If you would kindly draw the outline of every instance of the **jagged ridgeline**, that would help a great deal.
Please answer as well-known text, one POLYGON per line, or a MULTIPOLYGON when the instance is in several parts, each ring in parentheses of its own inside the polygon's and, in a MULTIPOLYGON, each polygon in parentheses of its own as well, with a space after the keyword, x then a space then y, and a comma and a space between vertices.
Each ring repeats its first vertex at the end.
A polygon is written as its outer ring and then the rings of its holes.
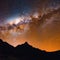
POLYGON ((20 45, 19 45, 16 47, 14 47, 5 42, 3 42, 0 38, 0 60, 60 60, 60 50, 58 51, 53 52, 49 52, 43 51, 33 47, 26 42, 24 44, 20 45))

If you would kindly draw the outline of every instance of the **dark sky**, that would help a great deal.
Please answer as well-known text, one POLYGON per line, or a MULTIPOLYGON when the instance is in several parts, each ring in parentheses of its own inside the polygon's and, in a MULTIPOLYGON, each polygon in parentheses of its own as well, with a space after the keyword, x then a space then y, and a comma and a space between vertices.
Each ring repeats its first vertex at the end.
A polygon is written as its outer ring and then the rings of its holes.
POLYGON ((31 13, 33 11, 31 10, 36 11, 40 9, 40 11, 43 7, 44 8, 51 6, 54 6, 55 7, 60 4, 60 0, 0 0, 0 20, 13 16, 18 16, 16 15, 22 14, 31 13))
MULTIPOLYGON (((22 29, 24 26, 26 26, 25 30, 28 29, 30 29, 26 32, 24 32, 20 35, 19 36, 19 32, 14 31, 18 28, 17 27, 11 31, 7 30, 8 31, 4 31, 0 30, 0 38, 1 38, 5 41, 14 46, 15 46, 22 43, 26 41, 35 47, 39 48, 43 50, 50 51, 60 50, 60 0, 0 0, 0 24, 4 25, 3 28, 4 30, 4 26, 7 27, 3 24, 7 22, 7 21, 11 22, 8 20, 12 19, 12 21, 15 20, 11 18, 15 18, 16 20, 16 17, 21 17, 21 15, 28 15, 27 17, 29 18, 28 16, 31 15, 35 14, 37 11, 40 16, 36 19, 33 19, 32 16, 30 16, 32 19, 33 23, 26 25, 23 25, 22 29), (38 21, 39 20, 41 21, 38 21), (36 22, 37 21, 39 22, 36 22)), ((19 20, 18 18, 17 20, 19 20)))

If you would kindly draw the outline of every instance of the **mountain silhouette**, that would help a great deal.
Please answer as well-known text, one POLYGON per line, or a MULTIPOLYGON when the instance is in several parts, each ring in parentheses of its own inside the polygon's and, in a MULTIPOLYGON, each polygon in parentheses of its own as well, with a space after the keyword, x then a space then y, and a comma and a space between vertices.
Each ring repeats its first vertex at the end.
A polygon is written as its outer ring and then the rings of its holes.
POLYGON ((0 38, 0 60, 60 60, 60 50, 58 51, 53 52, 49 52, 43 51, 39 49, 33 47, 26 42, 24 44, 20 45, 19 45, 16 47, 14 47, 5 42, 3 42, 0 38))

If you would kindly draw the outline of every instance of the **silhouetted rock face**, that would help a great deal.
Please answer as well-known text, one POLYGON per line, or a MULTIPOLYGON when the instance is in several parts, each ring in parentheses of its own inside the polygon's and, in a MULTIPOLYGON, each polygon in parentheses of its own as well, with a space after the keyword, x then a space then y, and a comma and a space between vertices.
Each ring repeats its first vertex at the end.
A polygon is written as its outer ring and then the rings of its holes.
POLYGON ((60 60, 60 51, 52 52, 46 52, 33 47, 27 43, 27 42, 21 45, 18 45, 18 46, 14 48, 14 47, 5 42, 3 42, 0 38, 0 60, 60 60))

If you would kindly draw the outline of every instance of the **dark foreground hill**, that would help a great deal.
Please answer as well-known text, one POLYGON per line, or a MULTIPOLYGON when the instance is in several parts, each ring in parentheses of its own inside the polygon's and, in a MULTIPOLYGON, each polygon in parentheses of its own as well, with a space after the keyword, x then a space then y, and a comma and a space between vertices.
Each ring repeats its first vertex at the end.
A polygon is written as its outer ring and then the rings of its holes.
POLYGON ((0 60, 60 60, 60 51, 50 52, 43 51, 33 47, 27 43, 27 42, 21 45, 18 45, 18 46, 14 48, 14 47, 5 42, 3 42, 0 38, 0 60))

